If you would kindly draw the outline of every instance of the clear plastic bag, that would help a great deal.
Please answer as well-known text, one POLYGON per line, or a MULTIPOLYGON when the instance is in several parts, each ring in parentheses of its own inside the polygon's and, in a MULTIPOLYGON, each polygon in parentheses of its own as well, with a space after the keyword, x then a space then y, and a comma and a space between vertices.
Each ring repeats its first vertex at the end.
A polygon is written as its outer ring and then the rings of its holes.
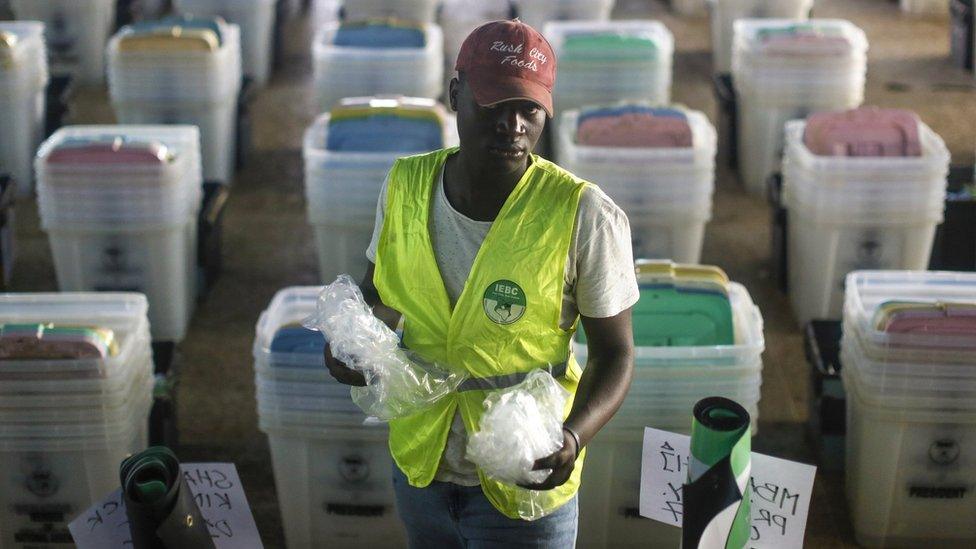
POLYGON ((395 333, 371 312, 359 288, 349 275, 342 274, 332 283, 324 287, 319 296, 316 312, 302 322, 306 328, 322 332, 327 339, 334 357, 364 375, 367 386, 350 388, 352 399, 365 413, 385 421, 411 415, 424 409, 455 390, 467 376, 453 372, 423 359, 415 353, 399 348, 399 339, 395 333))
MULTIPOLYGON (((489 477, 507 484, 536 484, 545 481, 552 471, 548 469, 533 471, 533 466, 537 460, 549 456, 562 448, 564 439, 562 430, 564 409, 569 393, 546 371, 540 369, 532 372, 518 385, 492 393, 485 400, 485 411, 481 419, 479 431, 468 436, 467 459, 481 468, 489 477)), ((539 503, 540 492, 525 489, 518 511, 522 519, 534 520, 547 514, 539 503)))

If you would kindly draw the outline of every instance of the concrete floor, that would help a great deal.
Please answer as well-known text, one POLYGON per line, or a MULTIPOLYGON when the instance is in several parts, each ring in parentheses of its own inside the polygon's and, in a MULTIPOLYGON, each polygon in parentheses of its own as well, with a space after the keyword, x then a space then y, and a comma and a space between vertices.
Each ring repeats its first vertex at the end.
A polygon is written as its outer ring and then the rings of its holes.
MULTIPOLYGON (((316 114, 311 97, 309 46, 312 26, 306 18, 288 24, 285 65, 253 102, 254 148, 235 182, 225 215, 224 274, 209 297, 199 305, 186 340, 179 346, 177 359, 183 374, 179 397, 181 455, 185 460, 233 461, 238 465, 266 547, 284 547, 266 438, 257 430, 251 352, 255 321, 278 288, 319 283, 312 233, 305 220, 302 180, 301 134, 316 114)), ((753 442, 757 451, 812 463, 812 451, 803 434, 808 385, 801 334, 790 313, 788 299, 774 288, 769 269, 769 210, 764 200, 745 194, 733 174, 723 167, 719 172, 713 219, 708 226, 702 262, 720 265, 734 280, 744 283, 763 312, 767 344, 760 415, 760 433, 753 442)), ((956 163, 973 163, 976 111, 973 76, 951 66, 948 57, 948 18, 904 15, 887 0, 817 0, 816 16, 847 18, 865 30, 871 43, 866 103, 914 109, 946 141, 956 163)), ((708 19, 673 17, 665 4, 654 0, 618 0, 614 18, 653 18, 662 20, 676 36, 673 99, 716 118, 711 82, 708 19)), ((15 291, 49 291, 57 289, 48 244, 40 228, 33 200, 17 205, 18 260, 12 285, 15 291)), ((808 547, 853 547, 841 475, 820 473, 817 480, 806 537, 808 547)), ((104 90, 81 90, 73 103, 73 123, 110 123, 114 120, 104 90)))

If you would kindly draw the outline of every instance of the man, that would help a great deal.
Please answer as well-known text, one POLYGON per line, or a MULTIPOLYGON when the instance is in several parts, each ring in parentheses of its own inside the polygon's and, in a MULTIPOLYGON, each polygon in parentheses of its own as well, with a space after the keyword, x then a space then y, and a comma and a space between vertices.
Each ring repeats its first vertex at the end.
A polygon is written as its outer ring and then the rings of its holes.
MULTIPOLYGON (((459 75, 450 84, 450 106, 456 112, 460 147, 401 159, 393 167, 379 199, 373 239, 366 255, 371 261, 361 287, 375 314, 393 328, 403 318, 403 345, 432 360, 467 373, 473 379, 423 412, 390 423, 390 448, 395 461, 394 482, 397 505, 412 547, 574 547, 577 528, 577 492, 585 446, 619 408, 629 387, 633 366, 630 309, 638 298, 627 218, 605 194, 554 165, 531 154, 551 113, 556 60, 549 43, 535 30, 517 20, 490 22, 473 31, 463 44, 456 65, 459 75), (510 387, 538 367, 546 367, 574 397, 565 420, 562 449, 536 462, 535 468, 553 471, 543 483, 524 487, 506 486, 487 477, 464 457, 468 433, 477 431, 485 397, 491 390, 510 387), (588 360, 583 374, 568 349, 580 316, 588 340, 588 360), (519 519, 532 494, 545 517, 532 521, 519 519)), ((333 376, 342 383, 364 385, 363 376, 335 360, 326 348, 326 363, 333 376)))

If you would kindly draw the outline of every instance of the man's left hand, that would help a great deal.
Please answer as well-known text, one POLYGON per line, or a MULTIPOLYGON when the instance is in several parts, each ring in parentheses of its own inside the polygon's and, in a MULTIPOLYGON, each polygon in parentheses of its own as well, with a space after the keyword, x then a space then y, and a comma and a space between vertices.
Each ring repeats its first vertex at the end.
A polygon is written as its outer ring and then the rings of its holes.
POLYGON ((552 469, 551 473, 542 483, 519 485, 520 487, 533 490, 549 490, 562 485, 569 480, 575 466, 576 457, 579 452, 575 438, 563 428, 563 447, 554 453, 535 462, 532 470, 541 470, 552 469))

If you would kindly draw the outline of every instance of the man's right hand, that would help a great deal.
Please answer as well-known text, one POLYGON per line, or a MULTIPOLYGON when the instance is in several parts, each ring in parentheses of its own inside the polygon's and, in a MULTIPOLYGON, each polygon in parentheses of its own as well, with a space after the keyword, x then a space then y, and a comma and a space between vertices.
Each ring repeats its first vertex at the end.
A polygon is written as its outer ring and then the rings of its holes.
POLYGON ((324 351, 324 356, 325 364, 333 378, 343 384, 355 386, 366 386, 366 381, 362 373, 348 367, 342 362, 338 360, 332 355, 330 345, 326 344, 324 351))

